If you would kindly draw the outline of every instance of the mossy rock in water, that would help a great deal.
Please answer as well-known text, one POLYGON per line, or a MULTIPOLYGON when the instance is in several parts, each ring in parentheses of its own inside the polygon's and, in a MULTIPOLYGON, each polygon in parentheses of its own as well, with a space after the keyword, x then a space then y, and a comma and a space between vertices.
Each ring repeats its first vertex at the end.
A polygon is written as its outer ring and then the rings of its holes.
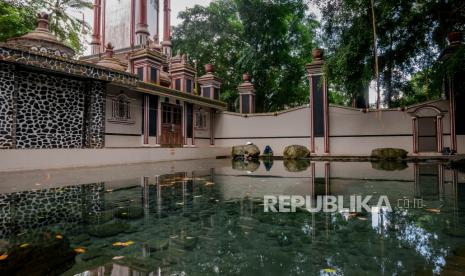
POLYGON ((465 257, 465 247, 459 247, 461 248, 457 248, 453 250, 454 255, 461 257, 465 257))
POLYGON ((178 239, 174 239, 173 242, 177 244, 182 246, 184 249, 189 250, 189 251, 194 249, 196 247, 198 240, 198 238, 196 237, 184 237, 186 238, 178 239))
POLYGON ((372 150, 371 157, 381 159, 393 160, 404 159, 407 157, 408 152, 403 149, 395 148, 378 148, 372 150))
POLYGON ((260 166, 260 162, 257 160, 252 160, 246 161, 239 159, 233 159, 232 162, 232 167, 234 170, 245 171, 256 171, 260 166))
POLYGON ((301 159, 306 158, 310 156, 310 150, 304 146, 298 145, 292 145, 285 147, 283 154, 284 159, 301 159))
POLYGON ((70 237, 70 242, 73 244, 80 244, 86 241, 88 241, 90 240, 90 236, 88 234, 82 233, 84 234, 75 235, 77 236, 70 237))
POLYGON ((133 270, 141 272, 140 274, 144 275, 148 275, 150 271, 157 271, 158 267, 156 262, 154 262, 152 258, 148 258, 131 256, 125 256, 125 257, 119 260, 115 260, 114 263, 126 267, 131 268, 131 270, 133 270))
POLYGON ((89 224, 100 224, 105 223, 110 221, 114 218, 113 211, 109 210, 105 210, 107 211, 103 211, 96 213, 91 213, 84 215, 84 221, 89 224))
POLYGON ((169 247, 169 239, 156 239, 154 240, 149 240, 147 243, 150 249, 156 251, 163 251, 168 249, 169 247))
POLYGON ((450 229, 446 229, 445 232, 448 236, 460 238, 464 238, 465 236, 465 229, 457 228, 448 228, 450 229))
POLYGON ((139 207, 131 206, 132 207, 124 208, 117 208, 119 209, 115 212, 115 216, 118 218, 125 219, 138 219, 143 217, 144 216, 144 212, 143 208, 139 207))
POLYGON ((390 171, 399 171, 408 168, 408 166, 406 162, 395 161, 387 160, 383 160, 379 161, 371 162, 372 168, 377 170, 390 171))
POLYGON ((310 161, 309 160, 301 159, 285 159, 283 162, 285 167, 287 171, 292 172, 298 172, 307 170, 310 165, 310 161))
POLYGON ((91 236, 98 237, 111 237, 128 230, 131 226, 127 223, 122 222, 118 221, 114 221, 116 222, 112 222, 100 225, 91 226, 88 231, 88 232, 91 236))
POLYGON ((108 251, 104 250, 101 248, 89 248, 85 253, 80 255, 80 256, 82 260, 87 262, 94 259, 105 257, 109 260, 110 258, 111 260, 111 255, 108 251))
POLYGON ((292 237, 289 233, 281 232, 277 237, 277 241, 280 246, 287 246, 292 244, 292 237))
POLYGON ((241 145, 233 146, 232 148, 232 152, 231 154, 233 158, 242 157, 245 155, 247 155, 252 158, 259 158, 260 154, 260 150, 258 147, 258 146, 251 144, 253 145, 241 145))
POLYGON ((20 245, 10 248, 8 252, 8 257, 4 260, 0 261, 0 271, 2 275, 59 275, 70 269, 74 265, 76 253, 74 251, 69 245, 69 241, 66 239, 55 239, 55 235, 45 235, 44 233, 42 241, 35 240, 34 243, 20 245))

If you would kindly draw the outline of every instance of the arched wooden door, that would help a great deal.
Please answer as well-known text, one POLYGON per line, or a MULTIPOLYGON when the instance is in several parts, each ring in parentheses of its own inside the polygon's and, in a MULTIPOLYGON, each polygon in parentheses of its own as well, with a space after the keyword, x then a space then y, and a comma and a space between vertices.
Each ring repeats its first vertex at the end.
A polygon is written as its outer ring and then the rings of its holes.
POLYGON ((162 147, 182 147, 183 142, 182 125, 182 115, 183 111, 181 106, 172 104, 162 103, 162 111, 161 134, 161 139, 160 143, 162 147))

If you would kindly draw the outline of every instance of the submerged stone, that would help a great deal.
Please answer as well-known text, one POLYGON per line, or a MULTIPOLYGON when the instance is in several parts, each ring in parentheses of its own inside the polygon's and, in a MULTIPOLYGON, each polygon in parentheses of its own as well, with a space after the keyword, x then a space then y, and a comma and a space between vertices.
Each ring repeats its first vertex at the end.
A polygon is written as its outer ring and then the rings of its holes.
POLYGON ((74 236, 70 238, 70 242, 74 244, 79 244, 83 242, 87 241, 91 238, 90 237, 88 234, 82 233, 84 234, 80 234, 76 236, 74 236))
POLYGON ((465 229, 455 228, 449 228, 451 229, 446 229, 445 232, 448 235, 452 237, 463 238, 465 237, 465 229))
POLYGON ((198 238, 196 237, 184 237, 186 238, 179 239, 175 239, 173 240, 175 244, 181 245, 184 249, 189 250, 189 251, 194 249, 196 247, 198 240, 198 238))
POLYGON ((117 222, 113 222, 100 225, 91 226, 88 231, 91 236, 98 237, 109 237, 114 236, 127 230, 130 228, 130 225, 127 223, 116 221, 117 222))
POLYGON ((98 224, 105 223, 112 220, 114 216, 112 211, 102 211, 102 212, 87 214, 84 217, 84 221, 90 224, 98 224))
POLYGON ((46 238, 49 236, 45 234, 43 240, 37 241, 33 244, 18 246, 11 248, 8 253, 8 257, 0 262, 0 275, 59 275, 71 268, 74 264, 74 259, 76 254, 73 249, 69 246, 69 241, 66 239, 62 239, 46 238))
POLYGON ((156 240, 151 240, 147 242, 148 245, 151 250, 157 251, 161 251, 165 250, 169 248, 169 239, 154 239, 156 240))
POLYGON ((131 206, 133 207, 124 208, 120 208, 116 211, 115 216, 122 219, 138 219, 143 217, 144 213, 144 212, 143 208, 139 207, 135 207, 131 206))
POLYGON ((83 261, 89 261, 94 259, 103 257, 107 257, 107 259, 111 259, 110 253, 109 255, 107 251, 100 249, 102 248, 92 248, 94 249, 90 249, 86 252, 80 256, 83 261))

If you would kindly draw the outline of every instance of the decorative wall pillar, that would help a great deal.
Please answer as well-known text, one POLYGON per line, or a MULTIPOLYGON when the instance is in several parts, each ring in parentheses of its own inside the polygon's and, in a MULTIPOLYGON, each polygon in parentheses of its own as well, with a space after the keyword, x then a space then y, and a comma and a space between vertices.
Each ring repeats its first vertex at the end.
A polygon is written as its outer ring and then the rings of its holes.
POLYGON ((150 100, 149 95, 144 95, 143 104, 143 143, 144 145, 148 145, 149 143, 149 118, 150 100))
POLYGON ((215 69, 213 65, 211 64, 207 64, 204 66, 206 73, 205 75, 198 78, 198 82, 200 86, 200 95, 203 97, 209 98, 213 100, 219 100, 220 98, 221 90, 220 92, 221 86, 221 80, 217 77, 214 75, 215 69))
POLYGON ((101 15, 102 11, 101 2, 103 0, 94 0, 93 9, 93 31, 91 43, 91 53, 92 55, 99 54, 101 49, 101 44, 100 40, 101 38, 100 36, 101 32, 102 20, 101 15))
POLYGON ((150 34, 148 30, 147 17, 147 0, 139 0, 139 21, 137 25, 136 36, 138 45, 146 45, 148 37, 150 36, 150 34))
POLYGON ((15 81, 15 66, 8 64, 0 63, 0 81, 1 79, 0 85, 0 149, 9 149, 15 147, 15 108, 15 100, 17 92, 15 81))
POLYGON ((456 110, 455 93, 453 89, 453 82, 451 78, 448 78, 449 86, 448 84, 449 89, 448 94, 449 92, 449 102, 450 122, 450 147, 453 152, 457 151, 456 130, 456 110))
POLYGON ((438 115, 436 118, 436 122, 437 138, 437 150, 440 154, 442 152, 443 146, 443 125, 442 120, 443 116, 442 115, 438 115))
POLYGON ((214 125, 215 127, 215 115, 216 113, 214 109, 210 109, 210 145, 215 145, 215 136, 214 134, 215 130, 214 125))
POLYGON ((310 104, 311 148, 312 153, 316 153, 315 140, 316 137, 324 137, 324 153, 329 153, 329 107, 327 91, 327 83, 323 71, 324 61, 323 57, 324 53, 323 49, 314 49, 312 52, 312 63, 306 65, 307 76, 310 84, 310 104))
POLYGON ((412 117, 412 126, 413 148, 413 153, 418 153, 418 144, 417 146, 418 140, 418 134, 417 130, 418 128, 417 126, 418 122, 417 117, 412 117))
POLYGON ((105 144, 105 107, 106 87, 104 83, 96 81, 92 81, 89 86, 86 95, 86 109, 84 129, 85 135, 84 137, 85 139, 83 146, 87 148, 103 148, 105 144))
POLYGON ((170 0, 164 0, 164 31, 163 33, 164 35, 162 43, 162 49, 163 53, 169 57, 173 56, 172 55, 171 33, 171 23, 170 19, 171 13, 171 9, 170 0))
POLYGON ((240 113, 247 114, 256 112, 255 111, 255 89, 253 85, 250 81, 250 76, 246 73, 244 74, 243 75, 243 83, 238 86, 239 95, 240 99, 240 113))

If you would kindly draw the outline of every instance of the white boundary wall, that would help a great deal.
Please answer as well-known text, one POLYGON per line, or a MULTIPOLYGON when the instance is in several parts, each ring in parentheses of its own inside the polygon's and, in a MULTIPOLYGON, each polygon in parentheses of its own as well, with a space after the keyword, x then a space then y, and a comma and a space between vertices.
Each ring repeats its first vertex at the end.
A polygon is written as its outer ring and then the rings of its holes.
MULTIPOLYGON (((330 156, 369 156, 373 149, 390 147, 406 149, 411 155, 413 151, 413 130, 412 121, 413 113, 419 110, 415 115, 428 116, 436 116, 436 114, 426 107, 432 106, 443 111, 443 147, 450 147, 450 126, 447 101, 436 101, 410 107, 404 110, 390 109, 378 111, 363 112, 359 109, 336 106, 329 106, 329 140, 330 156)), ((270 145, 276 156, 280 156, 286 146, 294 144, 303 145, 309 148, 311 143, 310 107, 303 106, 298 108, 275 113, 249 114, 248 115, 226 112, 218 114, 215 130, 215 145, 223 147, 230 147, 251 142, 255 144, 263 151, 266 145, 270 145)), ((316 153, 323 152, 323 138, 315 138, 315 149, 316 153)), ((465 142, 463 136, 458 136, 458 153, 465 153, 465 142)), ((417 155, 439 155, 439 153, 431 152, 417 155)))

